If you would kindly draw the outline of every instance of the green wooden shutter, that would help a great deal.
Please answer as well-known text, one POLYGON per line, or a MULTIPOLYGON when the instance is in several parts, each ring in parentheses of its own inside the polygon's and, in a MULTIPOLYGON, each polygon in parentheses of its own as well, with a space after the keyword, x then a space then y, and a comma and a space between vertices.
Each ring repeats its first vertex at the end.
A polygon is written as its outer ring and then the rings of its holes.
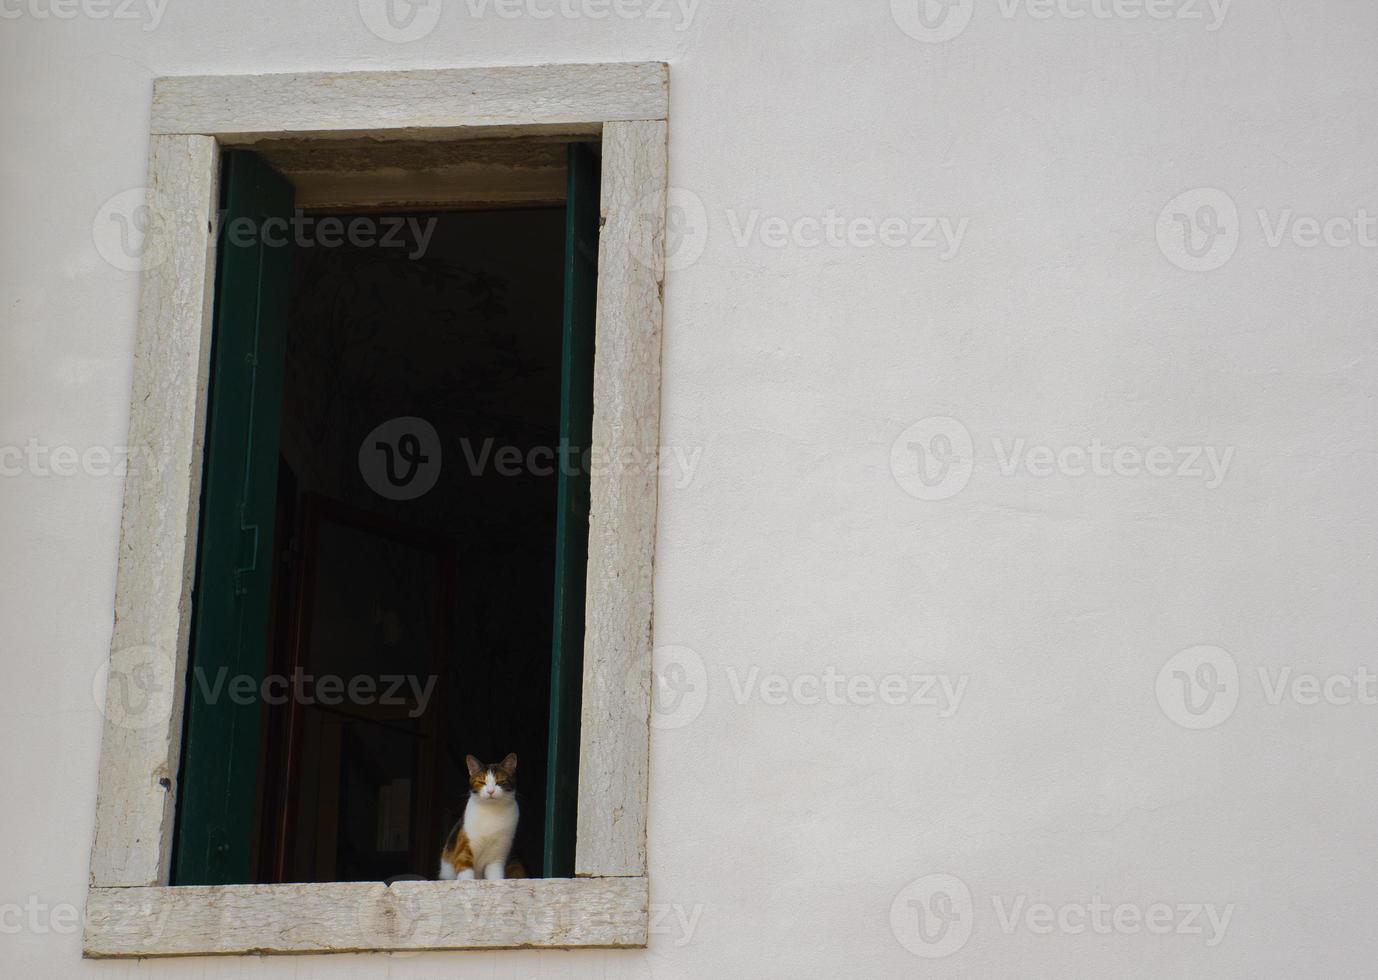
POLYGON ((251 883, 260 741, 261 684, 267 658, 287 311, 292 253, 287 241, 294 196, 290 184, 251 152, 231 152, 224 159, 214 327, 191 650, 191 670, 180 777, 174 883, 179 885, 251 883), (230 685, 245 676, 259 684, 248 698, 230 685))
POLYGON ((583 455, 592 442, 593 377, 601 171, 598 154, 588 145, 574 144, 568 150, 568 173, 559 472, 555 590, 544 859, 545 877, 574 877, 584 629, 584 606, 587 568, 590 498, 589 474, 583 465, 583 455))

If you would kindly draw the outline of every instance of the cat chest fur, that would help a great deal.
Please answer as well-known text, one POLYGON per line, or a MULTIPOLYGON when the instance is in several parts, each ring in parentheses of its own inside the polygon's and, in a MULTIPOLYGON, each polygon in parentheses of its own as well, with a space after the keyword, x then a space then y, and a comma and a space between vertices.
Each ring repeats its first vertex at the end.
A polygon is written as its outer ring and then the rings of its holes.
POLYGON ((518 807, 515 801, 499 803, 484 803, 471 799, 467 805, 463 824, 473 855, 473 864, 480 869, 489 863, 505 861, 511 846, 518 820, 518 807))

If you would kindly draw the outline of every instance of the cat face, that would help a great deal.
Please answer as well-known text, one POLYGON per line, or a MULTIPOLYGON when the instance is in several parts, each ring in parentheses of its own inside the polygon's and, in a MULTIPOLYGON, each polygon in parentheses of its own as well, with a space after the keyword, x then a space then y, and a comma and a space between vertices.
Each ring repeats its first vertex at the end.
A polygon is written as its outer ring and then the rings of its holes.
POLYGON ((511 752, 500 763, 484 765, 471 755, 466 757, 470 780, 471 793, 482 802, 493 802, 515 798, 515 773, 517 765, 517 756, 511 752))

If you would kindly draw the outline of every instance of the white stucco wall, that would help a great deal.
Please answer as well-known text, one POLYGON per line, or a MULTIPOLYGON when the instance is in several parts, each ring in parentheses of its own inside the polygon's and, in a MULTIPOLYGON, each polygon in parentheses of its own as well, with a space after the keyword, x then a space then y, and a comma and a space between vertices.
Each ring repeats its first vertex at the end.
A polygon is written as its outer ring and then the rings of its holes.
MULTIPOLYGON (((481 1, 451 2, 428 37, 395 44, 368 31, 355 2, 169 0, 158 20, 53 17, 52 0, 0 0, 0 447, 121 447, 126 435, 138 279, 101 259, 91 229, 104 202, 144 181, 150 80, 159 75, 617 60, 672 62, 671 176, 681 237, 666 286, 663 442, 701 456, 691 478, 663 481, 655 627, 697 690, 663 706, 653 741, 650 848, 653 901, 666 909, 650 950, 85 963, 68 909, 84 902, 102 720, 91 690, 110 638, 121 482, 111 475, 59 476, 13 451, 0 458, 0 974, 41 977, 1366 977, 1374 974, 1375 703, 1345 703, 1342 682, 1268 696, 1276 680, 1378 673, 1374 485, 1378 472, 1378 226, 1346 240, 1340 223, 1315 247, 1268 237, 1279 221, 1378 216, 1378 7, 1366 0, 1238 0, 1219 18, 1205 0, 1151 0, 1152 11, 1203 18, 1133 19, 1134 0, 1063 0, 1062 8, 981 0, 965 30, 941 44, 888 0, 705 0, 684 18, 474 15, 481 1), (815 247, 773 247, 779 218, 809 239, 830 210, 840 219, 944 219, 965 234, 956 250, 862 243, 864 225, 815 247), (867 681, 938 674, 963 694, 954 706, 868 704, 867 681), (975 466, 916 480, 914 448, 971 437, 975 466), (1228 652, 1186 655, 1172 667, 1222 687, 1206 715, 1187 712, 1168 658, 1200 644, 1228 652), (1176 214, 1208 224, 1216 214, 1225 233, 1199 262, 1185 252, 1176 214), (1096 475, 1076 453, 1001 466, 1019 440, 1027 447, 1105 447, 1096 475), (915 908, 943 891, 963 921, 921 933, 915 908), (1175 473, 1194 447, 1211 447, 1224 477, 1175 473), (1172 906, 1157 936, 1136 923, 1158 902, 1172 906), (1190 905, 1211 906, 1228 926, 1186 922, 1190 905), (1146 475, 1123 447, 1163 447, 1146 475), (809 703, 830 674, 842 675, 833 702, 809 703)), ((884 690, 923 693, 909 678, 884 690)))

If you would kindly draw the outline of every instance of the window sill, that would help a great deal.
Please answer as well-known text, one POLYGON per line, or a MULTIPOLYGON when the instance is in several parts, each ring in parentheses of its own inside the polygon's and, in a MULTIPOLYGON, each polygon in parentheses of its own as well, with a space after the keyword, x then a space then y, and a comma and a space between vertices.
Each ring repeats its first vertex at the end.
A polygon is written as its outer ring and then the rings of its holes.
POLYGON ((89 893, 83 954, 89 958, 256 954, 313 954, 357 952, 529 948, 636 948, 647 944, 649 895, 646 877, 485 881, 297 884, 164 887, 93 887, 89 893))

